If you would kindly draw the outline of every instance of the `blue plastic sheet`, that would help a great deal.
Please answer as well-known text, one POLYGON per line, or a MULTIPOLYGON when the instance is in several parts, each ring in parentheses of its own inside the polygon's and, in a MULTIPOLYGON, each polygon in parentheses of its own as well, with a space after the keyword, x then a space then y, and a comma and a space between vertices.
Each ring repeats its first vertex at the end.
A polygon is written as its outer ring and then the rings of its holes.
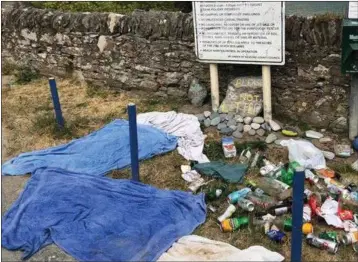
POLYGON ((117 180, 104 177, 91 176, 53 169, 38 169, 32 176, 21 195, 4 216, 2 222, 2 246, 11 250, 24 250, 24 258, 28 258, 41 248, 53 242, 76 259, 82 261, 154 261, 173 244, 176 240, 185 235, 191 234, 196 227, 205 221, 206 213, 206 208, 203 194, 197 195, 180 191, 160 190, 144 184, 127 180, 117 180))
MULTIPOLYGON (((2 175, 20 175, 28 173, 33 173, 36 169, 49 167, 62 169, 67 171, 74 172, 96 176, 103 176, 109 171, 116 169, 120 169, 130 165, 129 126, 128 121, 124 120, 115 120, 101 129, 81 138, 73 140, 67 144, 62 145, 38 151, 24 153, 6 162, 2 167, 2 175)), ((161 154, 175 149, 177 145, 177 137, 169 135, 156 128, 145 125, 138 125, 138 132, 139 160, 147 159, 155 155, 161 154)))

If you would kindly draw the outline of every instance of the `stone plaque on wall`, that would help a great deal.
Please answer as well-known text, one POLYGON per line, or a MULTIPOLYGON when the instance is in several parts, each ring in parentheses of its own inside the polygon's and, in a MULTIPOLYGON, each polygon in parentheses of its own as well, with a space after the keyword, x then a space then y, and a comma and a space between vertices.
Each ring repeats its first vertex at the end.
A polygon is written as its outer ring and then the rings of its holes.
POLYGON ((262 77, 258 76, 259 77, 240 77, 236 78, 229 83, 225 99, 220 106, 219 110, 224 113, 233 112, 240 115, 244 117, 248 116, 253 117, 258 115, 262 110, 263 106, 262 83, 262 77))

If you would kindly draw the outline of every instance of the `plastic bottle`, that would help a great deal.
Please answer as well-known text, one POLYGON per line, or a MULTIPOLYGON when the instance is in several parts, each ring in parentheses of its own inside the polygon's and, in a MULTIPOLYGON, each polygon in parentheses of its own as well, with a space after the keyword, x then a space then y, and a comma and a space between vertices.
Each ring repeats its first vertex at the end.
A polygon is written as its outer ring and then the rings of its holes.
POLYGON ((257 183, 262 190, 269 195, 272 196, 276 197, 277 196, 290 187, 282 182, 270 177, 262 177, 258 179, 257 183))
POLYGON ((271 208, 277 204, 275 200, 274 199, 270 197, 265 195, 259 196, 256 195, 251 192, 247 194, 245 198, 249 200, 257 206, 261 208, 262 209, 267 209, 271 208))
POLYGON ((221 222, 222 222, 226 219, 230 218, 235 211, 236 211, 236 207, 234 205, 230 204, 228 208, 226 210, 222 215, 218 217, 218 221, 221 222))
POLYGON ((294 172, 296 168, 297 167, 301 165, 298 162, 294 161, 289 163, 287 168, 288 169, 282 168, 281 172, 280 181, 281 181, 290 186, 292 186, 293 182, 293 178, 294 172))
POLYGON ((227 200, 229 204, 235 204, 237 203, 239 199, 244 198, 251 190, 251 189, 247 187, 240 190, 236 191, 233 192, 228 195, 227 200))

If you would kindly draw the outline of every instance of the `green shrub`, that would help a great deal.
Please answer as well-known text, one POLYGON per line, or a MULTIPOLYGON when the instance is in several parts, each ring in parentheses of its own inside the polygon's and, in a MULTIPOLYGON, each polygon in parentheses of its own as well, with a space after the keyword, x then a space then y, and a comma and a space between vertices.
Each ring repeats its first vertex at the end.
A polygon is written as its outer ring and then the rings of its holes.
POLYGON ((138 2, 134 1, 122 2, 103 2, 97 1, 91 2, 87 1, 81 2, 71 2, 67 1, 55 2, 46 2, 32 2, 32 6, 39 8, 45 8, 59 10, 63 11, 80 12, 112 12, 126 14, 133 12, 135 9, 150 10, 175 11, 177 11, 174 5, 174 2, 170 1, 160 2, 161 1, 151 2, 138 2))
POLYGON ((35 79, 38 79, 39 77, 39 72, 35 69, 25 66, 17 69, 16 73, 15 71, 16 83, 21 84, 25 84, 30 82, 35 79))

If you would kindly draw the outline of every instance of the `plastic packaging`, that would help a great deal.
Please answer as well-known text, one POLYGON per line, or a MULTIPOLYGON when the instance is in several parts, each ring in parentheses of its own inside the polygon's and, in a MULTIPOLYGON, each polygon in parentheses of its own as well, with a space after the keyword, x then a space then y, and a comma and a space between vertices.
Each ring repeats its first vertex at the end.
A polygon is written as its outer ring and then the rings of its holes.
POLYGON ((228 158, 236 157, 237 152, 234 141, 232 137, 225 137, 223 138, 222 139, 222 146, 225 157, 228 158))
POLYGON ((285 140, 281 141, 281 146, 287 146, 289 151, 289 161, 291 162, 296 161, 302 166, 309 169, 320 169, 326 167, 326 162, 323 153, 310 142, 305 140, 295 140, 291 139, 289 140, 285 140))

